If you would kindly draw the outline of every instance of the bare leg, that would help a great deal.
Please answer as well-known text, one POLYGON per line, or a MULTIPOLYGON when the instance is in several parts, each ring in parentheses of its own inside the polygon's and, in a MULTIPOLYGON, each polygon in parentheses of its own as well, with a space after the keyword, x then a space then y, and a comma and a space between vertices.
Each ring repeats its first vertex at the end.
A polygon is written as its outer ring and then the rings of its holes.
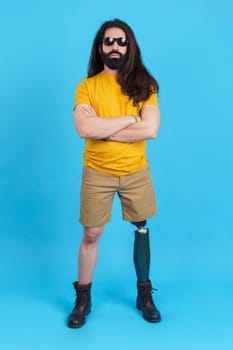
POLYGON ((79 284, 86 284, 91 283, 93 277, 93 273, 96 265, 98 254, 98 245, 99 239, 104 229, 104 225, 100 227, 91 228, 85 227, 84 228, 83 238, 80 246, 78 260, 78 278, 79 284))

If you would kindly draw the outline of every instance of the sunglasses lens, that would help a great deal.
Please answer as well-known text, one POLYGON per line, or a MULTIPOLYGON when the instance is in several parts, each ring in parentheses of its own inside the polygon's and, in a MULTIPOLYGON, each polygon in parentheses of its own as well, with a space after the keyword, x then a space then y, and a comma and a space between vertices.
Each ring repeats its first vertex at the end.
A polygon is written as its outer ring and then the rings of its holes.
POLYGON ((124 47, 122 46, 127 46, 128 42, 127 39, 121 37, 119 38, 115 38, 107 37, 103 39, 103 41, 104 45, 108 46, 112 46, 114 43, 116 41, 118 45, 124 47))
POLYGON ((105 37, 103 41, 104 45, 109 46, 113 45, 114 41, 114 38, 106 37, 106 39, 105 37))
POLYGON ((123 38, 118 38, 116 39, 119 46, 126 46, 128 42, 127 43, 127 39, 123 38))

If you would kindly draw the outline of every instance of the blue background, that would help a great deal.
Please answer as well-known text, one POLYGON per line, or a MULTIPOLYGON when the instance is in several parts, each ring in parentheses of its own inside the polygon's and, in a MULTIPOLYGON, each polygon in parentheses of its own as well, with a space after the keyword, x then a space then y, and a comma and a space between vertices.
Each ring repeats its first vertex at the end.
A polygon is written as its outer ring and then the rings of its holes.
POLYGON ((102 0, 96 1, 14 0, 0 2, 0 61, 0 179, 1 291, 0 345, 2 349, 74 349, 78 348, 125 349, 154 348, 159 349, 232 349, 233 282, 232 277, 232 200, 233 156, 232 120, 233 4, 231 0, 176 0, 118 1, 114 3, 102 0), (114 203, 112 222, 108 224, 100 244, 100 254, 93 285, 93 311, 86 326, 79 331, 66 328, 66 318, 73 306, 74 292, 71 284, 76 278, 76 255, 81 236, 81 226, 77 223, 83 144, 73 128, 72 113, 75 86, 86 76, 87 64, 94 35, 102 22, 116 17, 125 20, 133 28, 142 52, 144 63, 160 83, 161 128, 158 139, 148 142, 148 158, 150 162, 158 201, 159 214, 149 221, 152 254, 151 277, 159 291, 153 295, 164 319, 159 325, 146 323, 135 308, 136 280, 132 262, 133 227, 122 221, 117 197, 114 203))

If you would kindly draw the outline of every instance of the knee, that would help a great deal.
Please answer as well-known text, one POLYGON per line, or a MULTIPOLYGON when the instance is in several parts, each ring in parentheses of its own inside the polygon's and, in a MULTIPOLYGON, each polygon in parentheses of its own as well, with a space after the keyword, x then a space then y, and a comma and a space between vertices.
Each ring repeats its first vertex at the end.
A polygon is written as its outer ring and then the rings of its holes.
POLYGON ((96 227, 92 228, 86 227, 84 228, 84 232, 83 241, 87 244, 92 244, 98 241, 102 233, 104 228, 102 227, 96 227))

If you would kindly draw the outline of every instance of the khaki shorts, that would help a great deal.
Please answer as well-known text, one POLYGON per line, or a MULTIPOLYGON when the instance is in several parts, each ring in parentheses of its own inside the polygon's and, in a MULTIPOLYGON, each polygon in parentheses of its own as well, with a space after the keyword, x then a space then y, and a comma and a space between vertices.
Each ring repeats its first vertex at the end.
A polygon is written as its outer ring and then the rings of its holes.
POLYGON ((157 213, 154 191, 149 168, 147 164, 144 168, 135 173, 128 175, 119 177, 97 171, 95 169, 85 166, 83 169, 81 194, 80 223, 86 227, 97 227, 102 226, 111 220, 111 214, 113 199, 116 192, 118 194, 121 202, 123 219, 127 221, 132 221, 137 222, 145 220, 153 215, 157 213))

